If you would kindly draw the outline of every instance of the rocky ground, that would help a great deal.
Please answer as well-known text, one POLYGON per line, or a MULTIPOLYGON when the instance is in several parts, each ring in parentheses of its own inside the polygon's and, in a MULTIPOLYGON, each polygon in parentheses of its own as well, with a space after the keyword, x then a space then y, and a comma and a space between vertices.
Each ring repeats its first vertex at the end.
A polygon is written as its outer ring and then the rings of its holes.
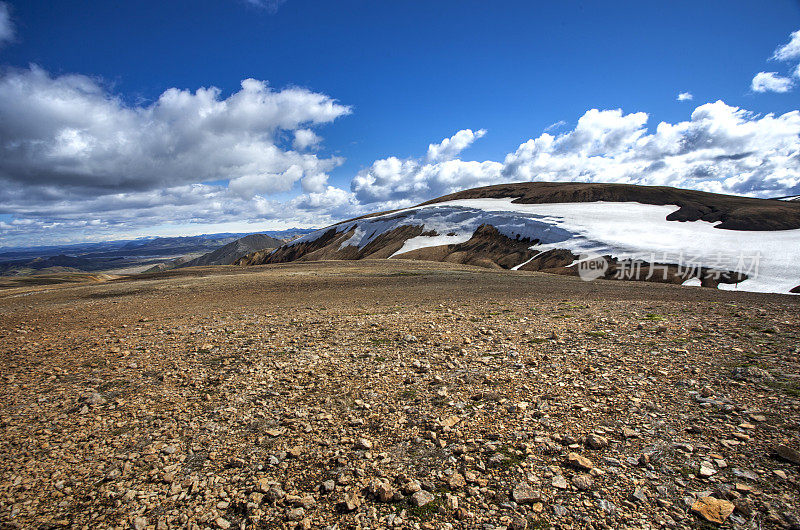
POLYGON ((509 273, 437 263, 393 261, 365 261, 241 268, 196 269, 97 284, 0 290, 0 527, 5 528, 692 528, 717 526, 751 528, 800 528, 800 325, 799 298, 618 282, 585 283, 575 278, 531 273, 509 273))

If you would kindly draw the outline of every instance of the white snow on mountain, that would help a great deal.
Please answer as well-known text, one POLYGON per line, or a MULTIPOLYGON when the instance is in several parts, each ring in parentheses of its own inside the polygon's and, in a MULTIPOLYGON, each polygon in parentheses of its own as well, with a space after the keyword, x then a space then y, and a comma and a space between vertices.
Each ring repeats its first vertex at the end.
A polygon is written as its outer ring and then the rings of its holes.
MULTIPOLYGON (((567 249, 575 254, 594 253, 625 259, 631 259, 745 273, 749 278, 737 285, 721 284, 721 288, 763 292, 787 293, 800 283, 800 230, 766 231, 741 231, 718 229, 711 223, 700 221, 689 222, 667 221, 666 216, 680 208, 674 205, 659 206, 630 202, 515 204, 512 198, 498 199, 465 199, 414 207, 373 217, 345 222, 335 226, 337 232, 356 231, 340 247, 351 245, 362 248, 381 234, 402 226, 423 226, 423 235, 408 239, 392 257, 400 257, 409 250, 468 241, 479 225, 487 224, 493 226, 502 234, 512 238, 521 237, 539 241, 532 249, 542 252, 553 249, 567 249)), ((292 242, 313 241, 328 230, 323 229, 292 242)))

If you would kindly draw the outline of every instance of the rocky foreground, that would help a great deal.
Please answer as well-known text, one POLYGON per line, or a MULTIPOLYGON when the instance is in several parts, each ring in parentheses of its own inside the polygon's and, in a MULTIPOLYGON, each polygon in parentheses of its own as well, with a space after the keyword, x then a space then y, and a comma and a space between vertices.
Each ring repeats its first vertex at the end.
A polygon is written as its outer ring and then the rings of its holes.
POLYGON ((293 264, 267 267, 198 269, 93 285, 0 290, 0 520, 3 528, 694 528, 699 527, 800 528, 800 302, 797 298, 616 282, 585 283, 575 278, 529 273, 498 272, 438 263, 385 261, 293 264))

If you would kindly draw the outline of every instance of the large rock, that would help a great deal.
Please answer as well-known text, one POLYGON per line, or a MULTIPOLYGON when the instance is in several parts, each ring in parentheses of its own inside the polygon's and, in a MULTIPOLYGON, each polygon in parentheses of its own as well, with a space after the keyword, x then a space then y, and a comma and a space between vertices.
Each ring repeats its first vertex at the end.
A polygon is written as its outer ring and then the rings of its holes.
POLYGON ((586 437, 586 445, 593 449, 600 449, 608 447, 609 443, 608 439, 602 436, 592 434, 586 437))
POLYGON ((541 500, 541 493, 533 488, 527 483, 520 483, 513 488, 512 496, 515 502, 519 504, 531 504, 541 500))
POLYGON ((587 474, 582 473, 576 475, 572 478, 572 482, 575 487, 581 490, 590 490, 593 486, 594 482, 591 476, 587 474))
POLYGON ((369 489, 373 496, 380 502, 386 503, 391 502, 395 494, 394 488, 387 482, 383 480, 373 479, 370 484, 369 489))
POLYGON ((427 505, 435 500, 435 496, 429 492, 423 490, 415 493, 411 496, 411 504, 416 507, 422 507, 427 505))
POLYGON ((448 487, 453 490, 461 488, 466 485, 466 481, 463 475, 459 473, 455 472, 447 479, 448 487))
POLYGON ((796 450, 785 445, 780 445, 775 448, 775 452, 780 458, 796 465, 800 465, 800 453, 796 450))
POLYGON ((587 458, 582 456, 574 452, 568 453, 567 459, 568 463, 574 467, 585 470, 590 470, 594 467, 592 462, 587 458))
POLYGON ((703 497, 696 500, 692 505, 691 510, 707 521, 719 524, 724 523, 726 519, 730 516, 734 509, 734 505, 730 502, 712 497, 703 497))
POLYGON ((336 509, 340 512, 344 513, 348 513, 354 511, 362 504, 362 500, 356 491, 352 491, 344 494, 340 498, 336 505, 336 509))

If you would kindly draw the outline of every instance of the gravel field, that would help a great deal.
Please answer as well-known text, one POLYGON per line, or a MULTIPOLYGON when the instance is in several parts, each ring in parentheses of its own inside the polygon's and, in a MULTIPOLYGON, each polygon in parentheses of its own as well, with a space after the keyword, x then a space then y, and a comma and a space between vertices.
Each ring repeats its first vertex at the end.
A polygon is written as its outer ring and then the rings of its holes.
POLYGON ((423 528, 427 529, 650 528, 800 528, 800 297, 729 292, 656 284, 598 281, 527 272, 496 271, 452 264, 392 260, 363 260, 246 267, 193 268, 103 282, 21 286, 0 290, 0 528, 423 528))

